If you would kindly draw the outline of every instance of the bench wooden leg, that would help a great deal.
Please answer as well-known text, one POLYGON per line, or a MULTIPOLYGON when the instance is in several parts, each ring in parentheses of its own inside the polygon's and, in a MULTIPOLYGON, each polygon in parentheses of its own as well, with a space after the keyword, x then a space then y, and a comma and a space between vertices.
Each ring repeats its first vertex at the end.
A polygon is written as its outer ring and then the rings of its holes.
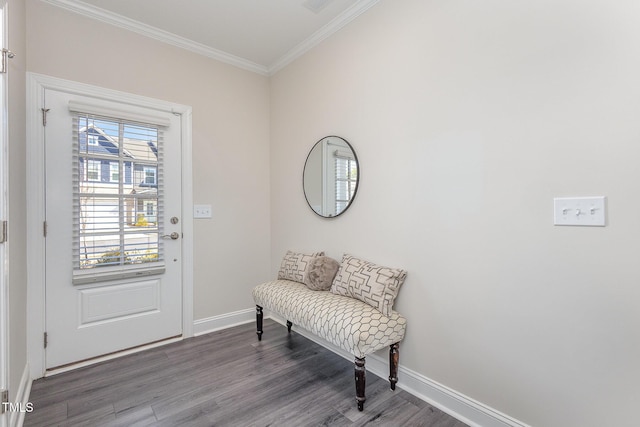
POLYGON ((355 375, 356 395, 356 399, 359 411, 363 411, 363 406, 366 399, 365 394, 365 358, 361 358, 355 357, 355 375))
POLYGON ((292 323, 291 321, 287 320, 286 325, 287 325, 288 333, 291 333, 292 323))
POLYGON ((395 343, 390 345, 389 354, 389 358, 390 374, 389 378, 391 390, 395 390, 395 387, 398 380, 397 376, 398 376, 399 349, 399 343, 395 343))
POLYGON ((256 305, 256 319, 257 333, 259 341, 261 341, 261 339, 263 332, 263 307, 256 305))

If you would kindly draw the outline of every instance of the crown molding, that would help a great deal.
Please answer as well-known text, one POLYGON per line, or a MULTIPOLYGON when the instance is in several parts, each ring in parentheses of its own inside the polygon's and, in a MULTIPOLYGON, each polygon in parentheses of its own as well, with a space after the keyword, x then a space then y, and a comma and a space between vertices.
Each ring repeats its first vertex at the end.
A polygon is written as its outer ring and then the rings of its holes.
POLYGON ((335 18, 304 41, 293 48, 268 68, 268 74, 273 75, 286 66, 301 56, 344 27, 379 2, 379 0, 360 0, 353 5, 344 12, 335 18))
POLYGON ((209 57, 234 66, 263 75, 268 75, 268 71, 267 67, 204 45, 191 40, 157 28, 125 17, 77 0, 41 0, 41 1, 96 20, 125 29, 132 31, 151 38, 204 56, 209 57))
POLYGON ((237 56, 210 47, 194 41, 103 9, 83 2, 79 0, 40 0, 46 3, 84 16, 93 19, 131 31, 151 38, 228 64, 266 76, 272 75, 319 44, 324 40, 342 28, 376 4, 380 0, 360 0, 335 18, 304 41, 293 48, 269 67, 261 65, 237 56))

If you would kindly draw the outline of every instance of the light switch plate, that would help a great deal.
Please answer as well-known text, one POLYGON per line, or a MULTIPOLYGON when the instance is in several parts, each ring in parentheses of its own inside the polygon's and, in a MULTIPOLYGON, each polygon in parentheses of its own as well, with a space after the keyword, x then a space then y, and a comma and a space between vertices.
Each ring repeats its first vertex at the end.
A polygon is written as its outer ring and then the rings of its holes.
POLYGON ((211 205, 194 205, 193 213, 193 217, 196 218, 211 218, 212 216, 212 209, 211 205))
POLYGON ((605 196, 599 196, 597 197, 582 197, 560 198, 554 198, 554 225, 591 226, 606 226, 605 196))

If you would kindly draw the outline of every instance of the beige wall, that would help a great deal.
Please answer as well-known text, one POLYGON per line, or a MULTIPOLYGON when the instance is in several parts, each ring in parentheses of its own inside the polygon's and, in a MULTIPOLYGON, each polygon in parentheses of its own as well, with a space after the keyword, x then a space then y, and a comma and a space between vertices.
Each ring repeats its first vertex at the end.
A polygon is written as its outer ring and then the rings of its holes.
POLYGON ((252 307, 250 290, 254 284, 267 278, 269 273, 269 126, 268 101, 269 89, 267 77, 233 67, 113 26, 106 25, 35 0, 27 0, 28 71, 193 106, 193 170, 185 172, 192 174, 194 185, 194 204, 212 204, 213 216, 212 220, 194 220, 194 318, 201 319, 252 307))
POLYGON ((9 108, 8 112, 9 132, 9 232, 8 253, 9 291, 9 384, 10 400, 15 401, 27 361, 26 322, 27 275, 26 228, 25 214, 26 208, 26 190, 25 111, 25 75, 26 53, 25 28, 25 9, 24 2, 20 0, 8 0, 9 22, 8 48, 17 54, 8 63, 8 96, 9 108))
POLYGON ((522 421, 537 426, 629 426, 638 422, 636 413, 640 395, 640 271, 638 267, 640 224, 640 120, 640 48, 639 3, 634 1, 578 0, 514 2, 505 0, 467 1, 385 0, 271 79, 271 137, 272 275, 286 250, 322 250, 339 259, 344 251, 410 272, 395 307, 409 319, 407 335, 400 349, 401 365, 522 421), (318 138, 333 134, 343 136, 353 145, 361 162, 362 180, 355 203, 342 217, 330 220, 319 219, 306 205, 300 177, 306 155, 318 138), (552 210, 553 197, 607 195, 609 223, 606 228, 553 227, 552 210))

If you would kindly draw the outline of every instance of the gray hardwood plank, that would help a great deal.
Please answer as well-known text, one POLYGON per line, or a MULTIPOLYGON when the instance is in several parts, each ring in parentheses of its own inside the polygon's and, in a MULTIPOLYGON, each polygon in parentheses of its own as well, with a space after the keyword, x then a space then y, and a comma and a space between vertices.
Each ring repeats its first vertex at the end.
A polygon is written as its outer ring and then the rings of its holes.
POLYGON ((53 423, 47 422, 43 425, 50 426, 62 427, 83 426, 87 426, 91 425, 96 427, 106 425, 106 424, 115 420, 115 414, 112 405, 104 405, 98 408, 94 408, 89 411, 70 417, 62 421, 58 421, 53 423))
POLYGON ((67 419, 67 402, 65 401, 58 402, 47 406, 41 406, 30 398, 30 400, 34 405, 34 411, 28 415, 29 422, 34 423, 31 425, 45 425, 48 423, 54 423, 61 422, 67 419))
POLYGON ((335 394, 333 389, 317 382, 316 383, 301 390, 301 392, 287 402, 282 402, 280 405, 269 408, 259 420, 249 420, 247 424, 251 426, 264 425, 289 426, 318 425, 345 426, 352 426, 352 422, 348 419, 336 409, 334 403, 336 399, 335 394))
POLYGON ((194 407, 208 402, 212 402, 219 393, 221 388, 217 383, 213 382, 206 386, 197 388, 191 391, 173 396, 168 396, 154 403, 151 407, 158 420, 168 418, 174 414, 189 410, 194 407))
POLYGON ((116 412, 116 419, 108 424, 109 427, 144 427, 156 425, 157 419, 152 408, 149 406, 138 406, 121 412, 120 413, 116 412))
POLYGON ((335 406, 343 415, 355 423, 371 415, 370 408, 376 406, 381 402, 385 402, 396 393, 391 391, 388 382, 372 375, 368 373, 367 377, 365 411, 359 411, 355 403, 355 387, 352 383, 350 388, 346 383, 341 393, 344 398, 337 402, 335 406))
POLYGON ((164 354, 156 354, 152 358, 146 357, 133 358, 126 356, 117 364, 112 360, 104 364, 100 364, 38 380, 34 382, 35 389, 31 393, 30 397, 36 406, 43 407, 63 401, 71 401, 75 399, 98 400, 104 395, 108 396, 118 392, 121 388, 126 387, 127 381, 136 378, 142 378, 146 375, 153 375, 164 370, 168 364, 168 360, 164 354), (56 389, 55 395, 47 392, 52 389, 56 389))
POLYGON ((401 425, 440 427, 464 427, 463 423, 401 390, 391 391, 387 381, 367 372, 366 402, 364 412, 357 411, 355 400, 354 364, 296 333, 287 334, 287 328, 271 320, 264 320, 262 341, 257 340, 254 324, 243 325, 185 340, 84 368, 35 381, 29 398, 34 404, 34 412, 26 414, 25 426, 155 426, 330 426, 350 426, 401 425))
POLYGON ((377 426, 392 427, 397 426, 399 427, 412 425, 408 421, 421 410, 420 408, 407 400, 399 393, 394 393, 391 397, 374 405, 371 405, 369 413, 370 414, 352 425, 357 426, 377 426))
POLYGON ((157 422, 154 426, 160 426, 173 427, 177 426, 190 427, 208 427, 218 425, 215 420, 215 415, 218 411, 218 408, 214 402, 205 402, 190 408, 184 411, 181 411, 157 422))
POLYGON ((431 406, 427 406, 422 408, 419 412, 409 419, 407 425, 418 427, 466 427, 466 424, 431 406))

